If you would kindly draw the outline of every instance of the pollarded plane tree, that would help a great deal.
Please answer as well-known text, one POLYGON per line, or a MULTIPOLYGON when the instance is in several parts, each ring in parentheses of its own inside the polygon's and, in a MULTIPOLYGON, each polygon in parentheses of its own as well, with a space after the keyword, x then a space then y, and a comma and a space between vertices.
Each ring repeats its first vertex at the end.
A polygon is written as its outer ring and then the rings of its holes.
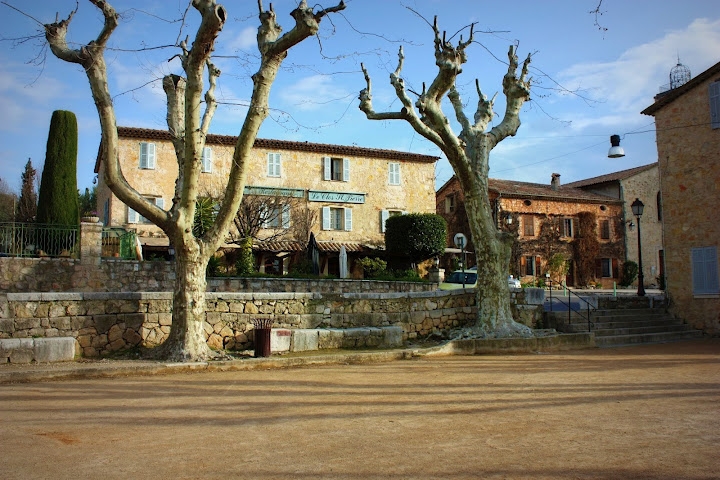
POLYGON ((205 340, 203 325, 205 315, 206 267, 210 258, 226 238, 242 199, 246 175, 246 165, 259 129, 269 113, 268 97, 279 68, 292 47, 317 33, 321 21, 326 15, 345 9, 343 0, 336 6, 315 11, 303 0, 290 14, 295 22, 292 29, 283 34, 271 4, 269 10, 263 10, 262 1, 258 0, 259 22, 257 41, 260 54, 260 66, 252 77, 253 87, 247 114, 240 129, 234 151, 229 179, 214 224, 198 238, 192 233, 203 149, 210 125, 217 108, 215 89, 220 72, 211 59, 215 42, 228 16, 226 9, 214 0, 193 0, 189 3, 202 18, 191 46, 187 39, 178 45, 180 62, 184 75, 166 75, 162 81, 167 100, 167 121, 179 167, 172 206, 168 211, 143 198, 123 177, 118 158, 118 137, 115 112, 109 87, 105 53, 108 42, 119 23, 119 15, 109 2, 101 0, 89 0, 102 14, 105 22, 97 38, 78 48, 72 48, 65 39, 75 10, 65 19, 44 25, 46 39, 54 55, 64 61, 81 65, 86 73, 100 120, 102 136, 101 151, 105 183, 120 200, 162 229, 176 250, 176 279, 173 295, 172 326, 168 338, 161 348, 161 355, 165 358, 181 361, 206 359, 213 356, 205 340), (203 80, 207 75, 207 89, 203 80))
POLYGON ((517 133, 520 123, 519 112, 530 94, 530 80, 528 76, 529 56, 524 60, 518 77, 519 64, 515 47, 510 47, 508 54, 508 68, 502 82, 507 104, 502 122, 487 130, 494 115, 493 109, 495 97, 489 100, 482 92, 476 79, 476 87, 479 100, 472 120, 464 112, 461 97, 456 87, 456 80, 462 72, 462 66, 467 60, 466 50, 473 42, 473 25, 467 42, 460 38, 456 45, 439 31, 436 16, 433 24, 436 65, 439 71, 428 88, 423 83, 423 88, 413 103, 401 75, 404 59, 403 48, 400 48, 397 68, 390 76, 390 82, 403 107, 400 111, 376 112, 373 107, 371 78, 366 68, 362 66, 367 85, 360 93, 360 108, 370 120, 403 120, 409 123, 416 132, 439 147, 451 164, 464 193, 468 220, 473 240, 478 268, 478 281, 476 289, 477 320, 470 334, 485 337, 532 336, 532 330, 514 321, 511 312, 507 276, 513 238, 510 234, 499 231, 493 217, 488 192, 489 159, 491 150, 504 139, 517 133), (442 108, 447 97, 461 128, 460 134, 456 134, 442 108))

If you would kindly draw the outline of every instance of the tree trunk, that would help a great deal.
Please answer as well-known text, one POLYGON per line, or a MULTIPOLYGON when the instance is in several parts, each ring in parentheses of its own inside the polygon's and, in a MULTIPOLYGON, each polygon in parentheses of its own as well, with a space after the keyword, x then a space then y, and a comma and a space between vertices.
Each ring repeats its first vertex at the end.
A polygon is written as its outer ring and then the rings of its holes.
POLYGON ((207 260, 202 259, 200 250, 191 248, 178 248, 175 267, 176 277, 173 294, 172 317, 173 324, 168 338, 160 348, 158 352, 162 358, 175 361, 195 361, 206 360, 215 356, 206 343, 206 338, 203 326, 205 320, 206 296, 206 271, 207 260))

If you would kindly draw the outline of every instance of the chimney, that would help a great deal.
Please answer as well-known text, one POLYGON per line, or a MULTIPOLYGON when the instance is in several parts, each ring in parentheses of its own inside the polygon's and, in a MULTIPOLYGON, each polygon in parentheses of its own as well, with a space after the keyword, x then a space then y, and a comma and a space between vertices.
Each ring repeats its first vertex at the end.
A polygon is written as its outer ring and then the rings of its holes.
POLYGON ((556 191, 559 189, 560 185, 560 174, 556 173, 553 173, 551 177, 551 188, 556 191))

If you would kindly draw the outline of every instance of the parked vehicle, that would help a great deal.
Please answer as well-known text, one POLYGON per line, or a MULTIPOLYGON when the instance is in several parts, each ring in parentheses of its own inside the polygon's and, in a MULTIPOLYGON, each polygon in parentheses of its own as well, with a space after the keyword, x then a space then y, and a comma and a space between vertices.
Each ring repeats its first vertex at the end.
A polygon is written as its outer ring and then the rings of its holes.
MULTIPOLYGON (((460 270, 456 270, 446 277, 444 282, 441 283, 439 287, 442 290, 450 290, 463 288, 463 283, 465 288, 475 288, 477 281, 477 267, 472 267, 466 271, 460 270)), ((513 275, 509 275, 507 280, 509 288, 522 288, 519 280, 513 277, 513 275)))

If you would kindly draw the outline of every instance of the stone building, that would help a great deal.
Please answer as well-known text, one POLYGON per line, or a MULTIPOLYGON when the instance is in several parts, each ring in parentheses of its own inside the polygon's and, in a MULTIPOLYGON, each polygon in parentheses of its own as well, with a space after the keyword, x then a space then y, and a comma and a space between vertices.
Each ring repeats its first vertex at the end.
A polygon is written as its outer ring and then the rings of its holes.
MULTIPOLYGON (((512 233, 516 236, 509 273, 516 276, 526 283, 543 278, 548 270, 548 263, 553 256, 560 253, 569 263, 568 274, 561 280, 572 286, 598 285, 609 288, 620 279, 622 263, 626 259, 623 202, 618 199, 567 186, 560 186, 560 175, 554 173, 549 184, 541 184, 495 179, 489 179, 489 192, 498 228, 512 233)), ((453 234, 464 233, 469 239, 468 250, 473 251, 462 192, 458 180, 453 176, 436 194, 436 212, 448 221, 448 245, 451 245, 453 234)), ((452 269, 452 256, 456 252, 450 249, 451 253, 443 258, 445 269, 452 269)), ((472 253, 467 260, 474 262, 472 253)))
POLYGON ((660 192, 660 183, 657 162, 650 164, 570 183, 566 185, 624 201, 623 210, 627 259, 638 263, 638 230, 636 226, 637 220, 633 215, 630 206, 635 199, 639 199, 644 205, 644 210, 641 219, 641 239, 643 266, 643 272, 646 286, 651 285, 660 286, 664 284, 664 253, 662 231, 662 200, 660 192))
POLYGON ((718 219, 718 207, 720 203, 720 62, 685 83, 671 84, 671 89, 656 96, 654 103, 641 112, 655 118, 660 180, 663 204, 666 286, 674 313, 694 326, 714 335, 720 334, 720 287, 718 267, 718 254, 720 242, 720 223, 718 219))
MULTIPOLYGON (((338 275, 338 253, 344 245, 350 260, 373 253, 384 246, 384 222, 389 216, 406 212, 428 213, 434 211, 434 169, 437 157, 396 151, 315 143, 257 139, 253 149, 253 158, 248 161, 245 191, 246 199, 259 199, 265 216, 254 246, 260 269, 281 273, 288 269, 291 258, 305 247, 310 232, 314 233, 320 252, 321 271, 326 274, 338 275)), ((172 203, 178 168, 173 146, 168 131, 125 127, 119 127, 119 159, 125 179, 140 193, 167 210, 172 203)), ((98 159, 95 170, 99 178, 97 193, 101 219, 106 226, 135 229, 145 250, 168 251, 168 240, 161 231, 115 197, 103 181, 103 163, 98 159)), ((199 188, 201 196, 221 197, 228 178, 236 136, 211 135, 207 136, 199 188)), ((230 242, 239 238, 231 232, 230 242)))

